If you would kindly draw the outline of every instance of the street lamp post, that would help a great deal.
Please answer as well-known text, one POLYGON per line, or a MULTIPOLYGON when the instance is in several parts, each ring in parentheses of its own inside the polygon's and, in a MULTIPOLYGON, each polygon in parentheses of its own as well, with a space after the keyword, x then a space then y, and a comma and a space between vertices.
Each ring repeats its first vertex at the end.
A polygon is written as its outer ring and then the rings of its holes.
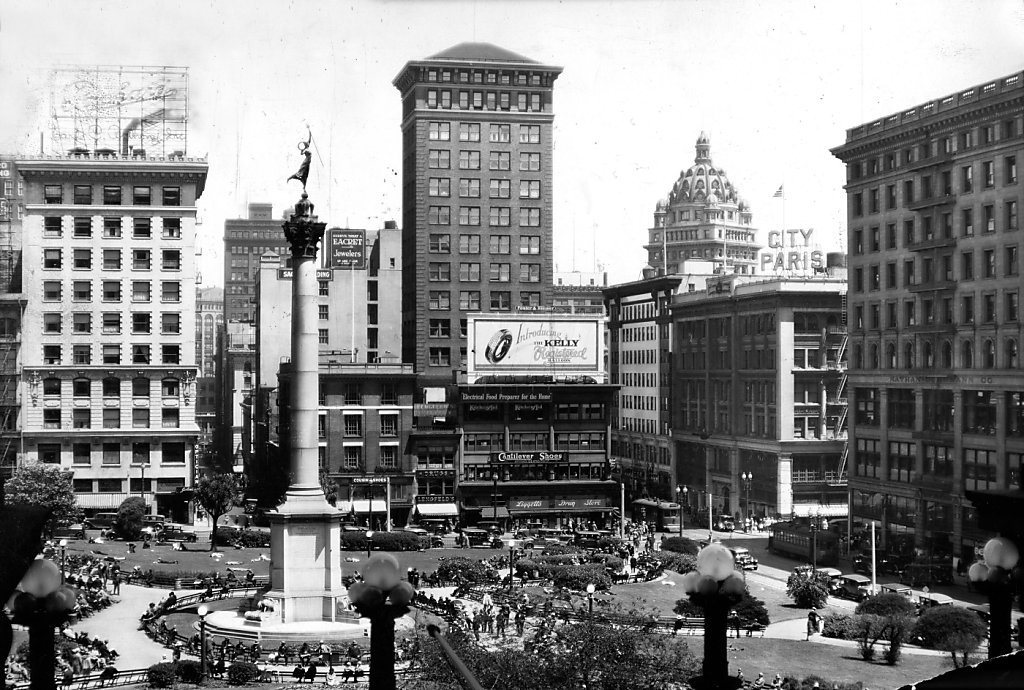
POLYGON ((716 689, 739 687, 738 679, 729 678, 727 646, 728 622, 728 611, 739 602, 745 590, 743 575, 735 569, 735 563, 731 552, 724 545, 712 543, 702 549, 697 556, 696 570, 686 574, 682 579, 683 588, 691 601, 703 610, 704 620, 704 655, 702 676, 689 680, 693 688, 716 689))
POLYGON ((56 690, 54 648, 55 628, 63 622, 76 603, 75 591, 61 583, 61 573, 52 561, 38 558, 28 568, 19 585, 20 593, 15 596, 12 605, 14 623, 25 625, 29 628, 29 664, 31 679, 31 690, 56 690))
POLYGON ((197 612, 199 617, 200 631, 200 675, 202 680, 205 680, 207 672, 207 655, 206 632, 206 616, 208 613, 208 608, 205 604, 198 607, 197 612))
POLYGON ((748 528, 750 517, 749 494, 753 478, 753 472, 744 471, 741 475, 745 496, 744 532, 748 533, 749 529, 748 528))
POLYGON ((817 545, 816 538, 819 527, 820 515, 817 511, 814 514, 810 515, 810 528, 812 539, 812 568, 815 572, 817 570, 816 563, 816 557, 817 545))
POLYGON ((61 563, 60 567, 61 575, 61 582, 62 584, 66 581, 65 566, 66 549, 67 545, 67 539, 62 539, 58 542, 61 549, 61 563))
POLYGON ((983 551, 984 560, 973 564, 969 570, 969 580, 989 595, 990 622, 989 637, 989 659, 1011 653, 1011 616, 1013 597, 1013 570, 1019 559, 1019 551, 1015 543, 1004 537, 996 537, 987 542, 983 551))
MULTIPOLYGON (((511 545, 509 555, 509 594, 511 595, 513 588, 516 551, 516 547, 511 545)), ((513 539, 512 544, 516 543, 513 539)))
POLYGON ((367 543, 367 558, 370 558, 371 554, 372 539, 374 534, 373 530, 367 530, 365 534, 366 539, 367 543))
POLYGON ((589 614, 592 618, 593 612, 593 597, 596 589, 595 584, 591 583, 587 585, 586 590, 588 598, 589 614))
POLYGON ((396 690, 395 667, 394 620, 406 614, 416 589, 407 581, 400 579, 398 561, 392 555, 380 553, 368 560, 360 572, 364 581, 353 584, 348 590, 350 600, 359 614, 370 619, 370 660, 369 689, 374 690, 396 690))
POLYGON ((683 499, 688 493, 688 486, 676 487, 677 502, 679 505, 679 536, 682 537, 684 528, 684 514, 683 499))
POLYGON ((494 520, 496 525, 498 519, 496 509, 498 478, 498 469, 495 465, 492 469, 493 488, 492 495, 492 520, 494 520))

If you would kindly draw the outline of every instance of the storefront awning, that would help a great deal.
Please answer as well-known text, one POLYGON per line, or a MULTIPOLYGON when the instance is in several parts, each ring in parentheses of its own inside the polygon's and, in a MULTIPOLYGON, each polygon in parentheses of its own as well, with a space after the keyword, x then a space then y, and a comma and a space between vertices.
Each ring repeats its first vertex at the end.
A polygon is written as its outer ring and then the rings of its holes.
POLYGON ((497 506, 496 509, 490 506, 482 507, 481 514, 481 519, 501 519, 508 518, 510 515, 508 509, 503 506, 497 506))
POLYGON ((347 513, 368 514, 371 510, 375 513, 384 514, 387 508, 385 500, 373 500, 371 506, 371 501, 361 499, 352 501, 338 501, 336 507, 343 513, 347 513))
POLYGON ((794 504, 793 509, 793 515, 797 517, 809 517, 815 514, 825 517, 846 517, 849 513, 849 508, 847 504, 827 504, 823 505, 813 504, 794 504))
POLYGON ((420 516, 429 517, 453 517, 458 516, 458 506, 454 503, 425 503, 414 506, 416 511, 420 516))

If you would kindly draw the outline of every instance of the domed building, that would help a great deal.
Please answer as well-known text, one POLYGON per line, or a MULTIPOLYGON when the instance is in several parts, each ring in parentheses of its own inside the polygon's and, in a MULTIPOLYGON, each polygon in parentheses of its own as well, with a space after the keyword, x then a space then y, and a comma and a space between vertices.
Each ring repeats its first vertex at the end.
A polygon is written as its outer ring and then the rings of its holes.
POLYGON ((703 131, 696 143, 696 156, 693 165, 680 173, 667 198, 657 202, 654 218, 654 226, 649 229, 649 240, 646 246, 649 265, 670 274, 682 272, 754 274, 757 265, 759 246, 755 241, 756 229, 751 226, 752 215, 746 202, 742 199, 722 168, 716 167, 711 159, 709 139, 703 131), (705 262, 705 266, 694 266, 698 262, 705 262))

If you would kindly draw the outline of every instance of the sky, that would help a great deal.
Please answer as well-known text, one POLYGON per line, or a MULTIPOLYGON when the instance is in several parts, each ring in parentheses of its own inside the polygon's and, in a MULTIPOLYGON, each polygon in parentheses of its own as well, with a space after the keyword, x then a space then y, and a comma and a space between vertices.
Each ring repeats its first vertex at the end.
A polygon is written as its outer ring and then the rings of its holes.
POLYGON ((554 94, 554 260, 556 271, 607 271, 610 284, 638 279, 647 257, 643 247, 658 199, 665 198, 679 174, 693 164, 695 142, 702 130, 710 137, 712 158, 750 205, 761 242, 784 222, 787 228, 813 228, 818 247, 830 252, 845 247, 845 170, 828 150, 843 143, 846 129, 1024 69, 1024 2, 1020 0, 819 1, 801 0, 354 0, 333 2, 298 0, 161 0, 0 0, 0 152, 36 153, 47 109, 40 107, 40 70, 55 65, 168 65, 189 67, 189 155, 207 157, 211 169, 199 205, 202 285, 223 285, 222 243, 224 219, 245 217, 248 202, 273 202, 276 217, 297 200, 299 185, 284 181, 299 165, 296 144, 312 130, 315 150, 309 181, 309 194, 327 225, 373 229, 401 216, 401 105, 392 81, 408 60, 422 59, 466 40, 493 43, 540 62, 563 67, 554 94), (772 196, 784 184, 786 202, 772 196))

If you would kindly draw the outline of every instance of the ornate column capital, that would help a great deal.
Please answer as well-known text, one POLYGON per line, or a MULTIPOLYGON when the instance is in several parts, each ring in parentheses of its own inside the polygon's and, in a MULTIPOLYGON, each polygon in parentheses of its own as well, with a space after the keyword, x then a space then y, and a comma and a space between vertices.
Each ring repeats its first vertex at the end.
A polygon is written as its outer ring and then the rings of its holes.
POLYGON ((308 200, 308 196, 304 191, 302 196, 289 220, 284 223, 283 228, 285 236, 291 247, 292 257, 296 259, 305 258, 315 258, 318 250, 318 245, 323 239, 326 223, 318 222, 317 216, 313 213, 314 204, 308 200))

